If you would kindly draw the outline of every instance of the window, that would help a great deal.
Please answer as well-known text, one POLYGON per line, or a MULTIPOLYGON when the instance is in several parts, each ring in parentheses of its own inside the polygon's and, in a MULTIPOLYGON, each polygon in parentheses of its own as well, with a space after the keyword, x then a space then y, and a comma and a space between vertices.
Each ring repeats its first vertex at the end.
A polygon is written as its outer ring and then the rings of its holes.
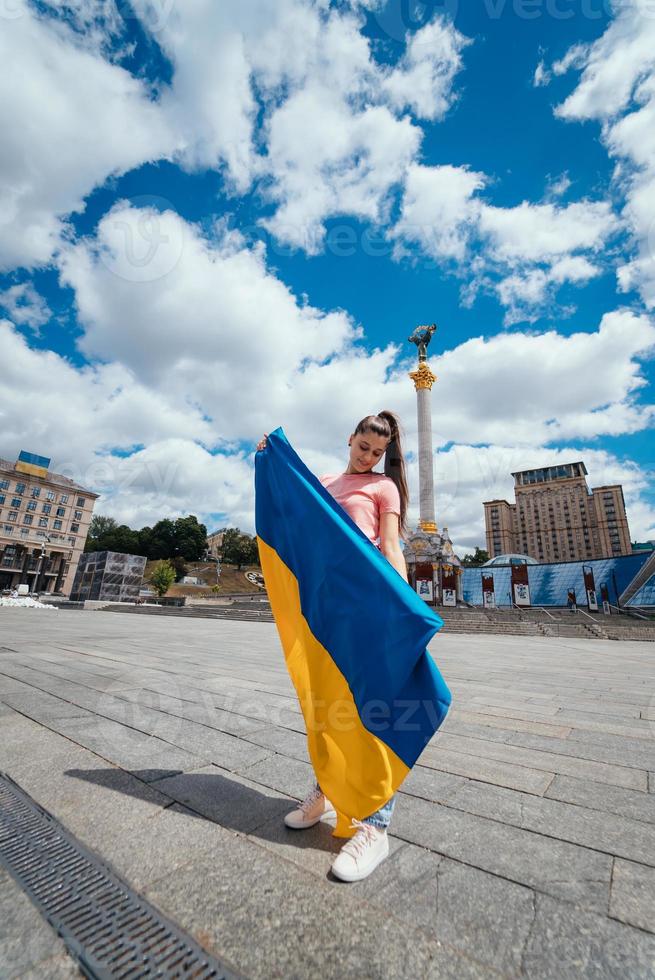
POLYGON ((68 541, 72 546, 75 546, 76 545, 76 541, 75 537, 70 537, 69 536, 68 541))
POLYGON ((51 504, 49 503, 44 503, 42 507, 42 513, 46 514, 50 514, 51 510, 51 504))
POLYGON ((26 511, 32 511, 32 512, 36 510, 37 505, 36 501, 32 500, 33 501, 28 501, 26 509, 28 510, 26 511))
POLYGON ((38 487, 33 487, 31 491, 31 496, 34 498, 38 498, 40 495, 40 488, 38 487))
POLYGON ((12 535, 14 531, 14 527, 11 525, 5 525, 4 529, 4 533, 8 536, 12 535))
POLYGON ((53 527, 57 530, 61 529, 62 525, 62 521, 57 519, 55 519, 53 523, 53 527))
POLYGON ((65 504, 68 502, 69 496, 68 494, 61 494, 60 498, 60 502, 61 504, 65 504))
POLYGON ((21 536, 25 537, 29 536, 29 532, 30 533, 28 528, 21 528, 20 531, 21 536))
POLYGON ((56 511, 56 516, 61 517, 65 516, 65 508, 63 507, 58 507, 56 511))
POLYGON ((21 504, 21 500, 20 497, 15 497, 12 499, 11 506, 14 508, 19 508, 21 504))
POLYGON ((72 523, 71 526, 70 530, 75 533, 79 532, 79 526, 81 526, 77 523, 72 523))
POLYGON ((31 525, 33 521, 33 519, 32 515, 28 514, 24 515, 23 523, 26 525, 31 525))
POLYGON ((25 483, 16 483, 15 492, 20 495, 24 494, 26 485, 25 483))
POLYGON ((38 523, 40 528, 41 527, 47 527, 48 525, 48 519, 44 517, 40 517, 38 523))
POLYGON ((81 497, 77 497, 77 506, 80 507, 84 507, 85 502, 85 498, 81 497))
POLYGON ((8 515, 8 520, 11 522, 16 522, 18 517, 18 513, 15 511, 10 511, 8 515))
POLYGON ((0 494, 0 505, 5 503, 5 496, 4 494, 0 494))
POLYGON ((0 489, 5 490, 9 489, 9 481, 7 480, 1 480, 0 483, 0 489))
POLYGON ((56 496, 55 492, 51 490, 48 490, 46 496, 48 501, 54 501, 56 496))
POLYGON ((82 520, 83 515, 82 511, 76 510, 74 513, 74 518, 77 522, 78 521, 82 520))

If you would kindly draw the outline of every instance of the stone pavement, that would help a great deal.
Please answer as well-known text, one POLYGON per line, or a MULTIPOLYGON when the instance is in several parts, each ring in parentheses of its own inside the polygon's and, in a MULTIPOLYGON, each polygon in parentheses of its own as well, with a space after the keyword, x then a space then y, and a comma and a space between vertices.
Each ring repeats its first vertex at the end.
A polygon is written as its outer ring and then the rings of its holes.
MULTIPOLYGON (((441 635, 430 647, 455 696, 450 716, 403 786, 392 823, 391 857, 367 881, 347 886, 329 876, 330 862, 340 845, 325 824, 299 834, 285 829, 281 816, 312 785, 302 721, 272 624, 123 616, 111 612, 5 610, 0 614, 0 767, 133 886, 238 974, 251 978, 290 977, 563 978, 654 978, 655 972, 655 646, 647 643, 536 637, 441 635)), ((47 978, 78 976, 62 945, 14 882, 0 868, 0 976, 47 978)))

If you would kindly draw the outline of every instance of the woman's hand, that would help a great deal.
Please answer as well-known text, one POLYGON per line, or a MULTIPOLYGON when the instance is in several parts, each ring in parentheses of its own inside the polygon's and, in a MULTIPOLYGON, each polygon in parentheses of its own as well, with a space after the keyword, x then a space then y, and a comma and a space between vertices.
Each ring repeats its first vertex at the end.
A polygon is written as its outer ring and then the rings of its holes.
POLYGON ((267 434, 264 434, 263 438, 260 441, 257 446, 256 452, 257 451, 261 451, 265 449, 266 449, 267 443, 267 434))

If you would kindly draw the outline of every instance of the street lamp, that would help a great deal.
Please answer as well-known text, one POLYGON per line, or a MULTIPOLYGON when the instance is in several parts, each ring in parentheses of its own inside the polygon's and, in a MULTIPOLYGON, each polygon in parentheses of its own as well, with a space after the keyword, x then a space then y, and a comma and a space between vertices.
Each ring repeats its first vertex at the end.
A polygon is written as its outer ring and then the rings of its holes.
POLYGON ((40 595, 40 586, 43 573, 43 569, 46 552, 45 544, 50 542, 50 537, 46 534, 41 543, 41 549, 39 571, 36 577, 36 583, 35 592, 40 595))

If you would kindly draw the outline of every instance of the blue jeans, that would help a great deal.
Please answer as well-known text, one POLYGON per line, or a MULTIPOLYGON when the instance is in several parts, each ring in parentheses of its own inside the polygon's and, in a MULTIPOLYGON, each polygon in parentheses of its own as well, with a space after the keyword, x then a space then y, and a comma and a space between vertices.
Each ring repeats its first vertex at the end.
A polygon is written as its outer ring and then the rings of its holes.
MULTIPOLYGON (((378 829, 385 830, 389 827, 395 804, 396 797, 394 794, 385 805, 362 821, 364 824, 370 824, 378 829)), ((315 786, 320 790, 318 782, 315 786)))

